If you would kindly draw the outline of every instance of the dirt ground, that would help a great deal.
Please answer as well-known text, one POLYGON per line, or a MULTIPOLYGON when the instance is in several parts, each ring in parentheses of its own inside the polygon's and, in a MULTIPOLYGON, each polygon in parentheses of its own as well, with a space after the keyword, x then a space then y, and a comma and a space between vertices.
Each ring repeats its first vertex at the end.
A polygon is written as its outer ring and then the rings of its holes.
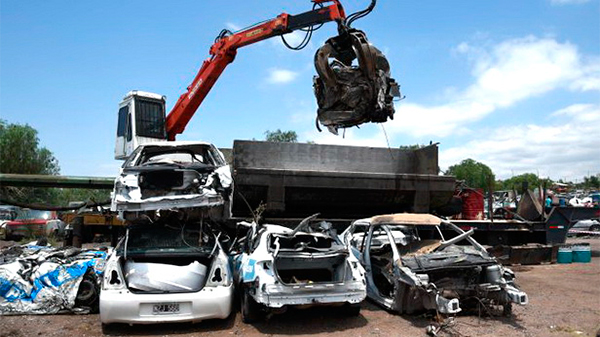
MULTIPOLYGON (((569 242, 590 242, 592 249, 592 263, 579 263, 512 267, 517 275, 517 284, 529 294, 530 302, 526 307, 514 306, 513 317, 479 317, 477 313, 457 316, 450 327, 438 333, 439 336, 548 336, 552 337, 571 336, 597 336, 600 326, 600 239, 569 238, 569 242)), ((251 325, 242 323, 239 312, 235 312, 227 320, 214 320, 191 324, 175 324, 136 326, 118 325, 111 329, 109 335, 140 336, 300 336, 426 336, 425 328, 432 322, 432 318, 420 316, 401 316, 387 312, 370 302, 364 302, 359 317, 346 317, 339 315, 330 308, 319 308, 303 310, 291 310, 283 314, 274 316, 265 322, 251 325)), ((99 315, 47 315, 43 316, 0 316, 0 337, 39 336, 102 336, 99 315)))

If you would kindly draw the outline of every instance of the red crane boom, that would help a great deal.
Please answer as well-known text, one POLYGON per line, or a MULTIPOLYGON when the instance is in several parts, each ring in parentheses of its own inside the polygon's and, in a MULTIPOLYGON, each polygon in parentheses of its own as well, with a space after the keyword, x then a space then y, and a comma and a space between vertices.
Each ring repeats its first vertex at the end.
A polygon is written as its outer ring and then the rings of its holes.
POLYGON ((289 33, 293 31, 331 21, 336 21, 339 25, 344 23, 346 15, 339 0, 313 0, 316 6, 322 6, 297 15, 291 15, 283 13, 273 19, 230 35, 220 36, 210 48, 210 57, 204 61, 196 76, 186 92, 182 94, 166 118, 166 126, 167 138, 171 141, 175 140, 176 135, 182 133, 190 120, 221 74, 229 63, 233 62, 238 48, 252 44, 273 37, 289 33), (328 7, 321 4, 332 2, 328 7))

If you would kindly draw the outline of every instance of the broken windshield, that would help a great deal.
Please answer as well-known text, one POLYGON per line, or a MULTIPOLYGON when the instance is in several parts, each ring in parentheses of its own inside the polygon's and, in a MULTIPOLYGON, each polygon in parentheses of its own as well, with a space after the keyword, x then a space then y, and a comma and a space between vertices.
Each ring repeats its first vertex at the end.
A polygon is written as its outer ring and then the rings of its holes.
POLYGON ((143 225, 129 228, 124 242, 119 248, 120 252, 126 249, 128 255, 138 255, 169 254, 171 253, 180 255, 183 254, 211 253, 214 249, 215 245, 215 237, 210 233, 201 232, 199 227, 193 228, 185 225, 181 227, 177 226, 159 225, 143 225))

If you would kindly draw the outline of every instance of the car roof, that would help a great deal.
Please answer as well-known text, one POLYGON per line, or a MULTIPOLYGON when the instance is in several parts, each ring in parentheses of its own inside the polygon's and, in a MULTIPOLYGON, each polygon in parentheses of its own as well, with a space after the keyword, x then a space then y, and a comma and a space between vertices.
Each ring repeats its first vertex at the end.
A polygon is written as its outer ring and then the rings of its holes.
POLYGON ((397 213, 395 214, 379 215, 364 219, 358 220, 355 222, 365 222, 371 225, 388 224, 411 225, 425 225, 436 226, 440 225, 442 220, 440 218, 430 214, 401 213, 397 213))
POLYGON ((205 145, 209 146, 213 144, 212 143, 201 141, 162 141, 158 142, 152 142, 140 145, 140 146, 147 147, 154 147, 152 146, 161 147, 175 147, 179 146, 196 145, 205 145))

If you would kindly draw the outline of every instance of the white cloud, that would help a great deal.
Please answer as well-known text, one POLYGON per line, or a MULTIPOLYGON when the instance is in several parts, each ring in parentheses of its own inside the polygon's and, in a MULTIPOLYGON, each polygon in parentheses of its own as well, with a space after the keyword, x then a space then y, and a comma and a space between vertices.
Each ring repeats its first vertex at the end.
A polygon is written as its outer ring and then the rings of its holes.
POLYGON ((498 178, 505 179, 511 176, 529 172, 538 173, 542 176, 548 176, 554 179, 573 179, 592 174, 600 173, 600 149, 596 135, 600 127, 600 106, 593 104, 574 104, 551 114, 553 124, 544 126, 531 125, 502 126, 487 132, 481 132, 482 136, 471 140, 463 145, 440 151, 440 165, 444 170, 466 158, 471 158, 484 163, 492 168, 498 178))
POLYGON ((230 22, 226 22, 225 24, 226 28, 234 32, 235 32, 241 29, 242 27, 234 23, 230 22))
POLYGON ((554 5, 562 5, 579 4, 586 3, 590 1, 591 0, 551 0, 551 4, 554 5))
POLYGON ((459 90, 454 97, 444 104, 430 106, 422 104, 401 102, 396 105, 396 113, 394 121, 389 122, 385 125, 391 134, 408 134, 419 137, 426 135, 433 135, 443 137, 453 134, 467 132, 469 123, 479 120, 501 108, 509 107, 528 98, 541 95, 560 88, 575 91, 600 90, 600 61, 596 59, 585 59, 571 43, 560 43, 553 39, 529 36, 524 38, 508 40, 494 46, 488 47, 471 46, 463 42, 453 50, 473 60, 473 83, 463 90, 459 90))
POLYGON ((267 78, 267 82, 273 84, 285 84, 293 81, 298 75, 298 73, 287 69, 286 69, 273 68, 269 70, 269 75, 267 78))

